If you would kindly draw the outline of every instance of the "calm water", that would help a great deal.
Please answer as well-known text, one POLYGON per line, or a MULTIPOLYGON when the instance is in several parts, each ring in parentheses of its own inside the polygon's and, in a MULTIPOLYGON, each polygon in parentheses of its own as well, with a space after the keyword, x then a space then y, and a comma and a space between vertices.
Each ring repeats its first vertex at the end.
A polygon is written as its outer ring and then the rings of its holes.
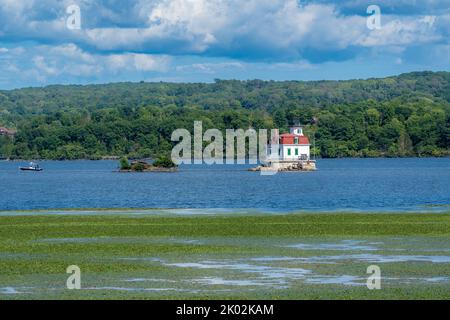
POLYGON ((277 211, 312 210, 317 211, 344 210, 398 210, 413 211, 450 209, 450 159, 362 159, 318 160, 319 171, 312 173, 280 173, 274 176, 260 176, 260 174, 246 171, 249 166, 181 166, 179 173, 121 173, 113 172, 117 167, 117 161, 98 161, 40 162, 45 171, 40 173, 21 172, 17 169, 23 163, 13 162, 0 162, 0 210, 17 210, 67 208, 250 208, 277 211))

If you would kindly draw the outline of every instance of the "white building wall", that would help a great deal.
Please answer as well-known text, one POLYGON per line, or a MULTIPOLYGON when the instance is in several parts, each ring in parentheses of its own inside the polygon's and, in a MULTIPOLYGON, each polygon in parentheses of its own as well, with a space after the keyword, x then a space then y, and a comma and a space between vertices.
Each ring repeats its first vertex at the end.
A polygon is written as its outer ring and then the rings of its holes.
POLYGON ((283 160, 298 160, 302 155, 306 155, 306 159, 310 159, 310 146, 308 145, 281 145, 280 148, 281 148, 281 152, 280 159, 283 160))

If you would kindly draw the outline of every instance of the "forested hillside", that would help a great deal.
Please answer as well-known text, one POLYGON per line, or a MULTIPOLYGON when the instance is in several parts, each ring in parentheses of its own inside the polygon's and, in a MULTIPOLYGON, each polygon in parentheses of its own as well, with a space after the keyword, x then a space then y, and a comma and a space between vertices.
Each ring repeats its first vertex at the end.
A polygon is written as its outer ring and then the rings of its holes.
POLYGON ((12 158, 74 159, 81 158, 97 159, 106 156, 147 157, 167 153, 173 148, 169 138, 175 128, 192 129, 194 120, 202 120, 204 128, 279 128, 285 131, 290 122, 299 121, 308 126, 306 130, 311 136, 316 131, 317 153, 323 157, 432 156, 450 156, 450 72, 422 72, 381 79, 307 82, 291 81, 280 82, 255 80, 251 81, 218 80, 211 84, 139 83, 126 83, 80 86, 51 86, 43 88, 29 88, 0 92, 0 126, 18 129, 15 139, 0 135, 0 155, 12 158))

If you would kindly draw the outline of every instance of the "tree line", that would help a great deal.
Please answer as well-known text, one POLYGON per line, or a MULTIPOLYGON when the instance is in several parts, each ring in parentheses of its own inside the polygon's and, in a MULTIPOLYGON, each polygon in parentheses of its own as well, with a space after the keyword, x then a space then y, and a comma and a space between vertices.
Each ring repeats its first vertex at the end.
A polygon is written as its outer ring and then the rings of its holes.
POLYGON ((133 83, 80 86, 56 86, 0 91, 0 125, 17 129, 16 137, 0 136, 0 155, 13 159, 100 159, 106 156, 137 158, 156 157, 169 154, 173 146, 171 135, 175 129, 184 128, 193 131, 194 121, 202 121, 204 130, 212 128, 224 129, 267 129, 278 128, 282 131, 288 130, 289 124, 298 121, 305 125, 305 131, 315 143, 314 153, 318 156, 327 158, 348 157, 450 156, 450 72, 424 72, 407 74, 381 79, 306 82, 296 81, 279 82, 255 80, 250 81, 218 80, 209 84, 133 83))

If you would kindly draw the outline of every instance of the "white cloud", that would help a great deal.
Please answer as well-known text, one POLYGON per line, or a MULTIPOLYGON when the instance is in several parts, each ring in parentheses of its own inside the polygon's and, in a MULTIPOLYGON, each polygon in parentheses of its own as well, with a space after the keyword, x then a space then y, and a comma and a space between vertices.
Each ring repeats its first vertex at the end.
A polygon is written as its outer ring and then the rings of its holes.
POLYGON ((382 29, 370 31, 366 26, 366 0, 302 0, 300 7, 297 0, 133 0, 126 1, 58 0, 0 0, 0 54, 2 61, 0 68, 3 77, 14 79, 31 78, 41 81, 76 81, 80 78, 91 80, 112 78, 143 79, 178 79, 194 73, 198 79, 210 79, 214 76, 232 77, 236 74, 245 77, 252 70, 295 75, 329 63, 357 60, 384 59, 394 64, 396 60, 403 66, 413 65, 426 67, 434 62, 448 63, 450 36, 450 0, 397 1, 387 0, 380 3, 382 11, 382 29), (68 30, 66 26, 66 7, 74 3, 81 6, 82 30, 68 30))
POLYGON ((225 61, 227 62, 207 63, 196 63, 188 65, 181 65, 176 67, 176 72, 198 72, 208 74, 213 74, 220 70, 229 69, 244 69, 246 64, 236 61, 225 61))
POLYGON ((0 3, 2 7, 2 10, 14 15, 14 17, 21 17, 23 16, 25 11, 32 9, 35 3, 34 0, 1 0, 0 3))
POLYGON ((313 69, 316 67, 315 66, 307 61, 303 60, 300 61, 299 61, 288 63, 275 63, 270 65, 269 68, 281 69, 286 70, 302 70, 313 69))
POLYGON ((343 15, 339 12, 338 5, 330 4, 307 4, 299 6, 297 0, 163 0, 155 2, 141 1, 136 5, 141 18, 145 17, 148 24, 146 28, 96 28, 86 31, 87 42, 101 50, 113 50, 144 51, 172 54, 206 54, 210 56, 242 57, 248 59, 268 58, 274 60, 309 58, 302 56, 304 50, 315 50, 328 51, 345 50, 351 47, 360 47, 365 48, 385 46, 406 46, 439 41, 442 37, 434 26, 439 21, 439 17, 428 15, 418 17, 383 15, 383 24, 380 30, 371 31, 366 28, 366 16, 354 15, 343 15))
POLYGON ((0 73, 5 77, 16 80, 21 79, 24 81, 35 81, 42 83, 57 81, 60 79, 73 79, 86 78, 93 79, 113 76, 119 74, 131 75, 135 74, 156 75, 163 74, 169 69, 171 61, 170 57, 163 55, 135 54, 135 53, 111 54, 94 54, 84 51, 74 44, 66 44, 57 46, 45 45, 38 45, 27 47, 26 52, 22 47, 10 48, 3 50, 7 56, 6 63, 0 64, 0 73))
POLYGON ((46 63, 45 58, 42 56, 36 56, 33 58, 33 62, 37 69, 47 75, 56 75, 59 71, 57 68, 50 66, 46 63))
POLYGON ((95 63, 95 58, 93 55, 86 52, 82 50, 74 44, 72 43, 68 43, 70 44, 67 44, 51 47, 48 48, 50 54, 52 54, 60 57, 65 58, 72 60, 79 60, 88 63, 95 63))
MULTIPOLYGON (((297 0, 132 0, 126 3, 105 1, 95 2, 84 0, 77 1, 81 8, 83 20, 82 30, 69 30, 65 27, 66 7, 74 1, 44 0, 0 0, 0 40, 16 41, 33 40, 39 42, 63 44, 72 43, 87 50, 105 53, 130 52, 148 54, 200 55, 243 59, 248 60, 268 59, 281 61, 286 60, 312 59, 305 55, 305 51, 335 52, 341 50, 387 46, 408 46, 448 39, 449 33, 444 16, 448 11, 442 13, 442 17, 425 12, 423 16, 415 16, 385 14, 382 3, 382 29, 372 32, 366 28, 365 12, 355 14, 357 8, 363 7, 364 1, 345 1, 341 3, 326 1, 305 1, 300 7, 297 0), (352 8, 352 14, 341 14, 342 7, 352 8), (119 23, 131 26, 125 28, 114 25, 119 23)), ((144 57, 136 57, 135 67, 144 70, 154 70, 153 62, 144 57)), ((433 8, 438 7, 435 0, 423 1, 433 8)), ((398 8, 392 0, 383 5, 389 8, 398 8)), ((322 60, 333 59, 333 55, 325 55, 322 60)))
POLYGON ((440 35, 436 33, 433 27, 435 20, 428 17, 424 17, 419 19, 415 18, 405 18, 401 19, 397 17, 382 24, 382 28, 378 30, 372 30, 369 34, 361 36, 355 43, 365 47, 382 46, 401 46, 405 47, 412 44, 416 45, 420 43, 428 43, 442 39, 440 35))
POLYGON ((167 57, 159 57, 157 58, 153 56, 145 54, 135 54, 134 56, 133 54, 135 68, 139 71, 165 71, 169 60, 167 57))
POLYGON ((112 69, 116 71, 125 70, 131 70, 148 72, 153 71, 162 72, 166 71, 170 62, 170 58, 167 56, 159 56, 144 54, 126 53, 124 54, 114 54, 106 57, 107 65, 112 69))
POLYGON ((56 46, 39 46, 34 48, 34 50, 41 53, 46 53, 44 59, 43 55, 36 56, 33 61, 37 69, 49 75, 63 74, 65 73, 75 75, 95 75, 105 71, 119 72, 124 71, 151 72, 163 72, 167 70, 170 60, 169 56, 130 53, 116 54, 92 54, 84 51, 73 44, 56 46), (53 62, 52 67, 48 61, 53 62))

